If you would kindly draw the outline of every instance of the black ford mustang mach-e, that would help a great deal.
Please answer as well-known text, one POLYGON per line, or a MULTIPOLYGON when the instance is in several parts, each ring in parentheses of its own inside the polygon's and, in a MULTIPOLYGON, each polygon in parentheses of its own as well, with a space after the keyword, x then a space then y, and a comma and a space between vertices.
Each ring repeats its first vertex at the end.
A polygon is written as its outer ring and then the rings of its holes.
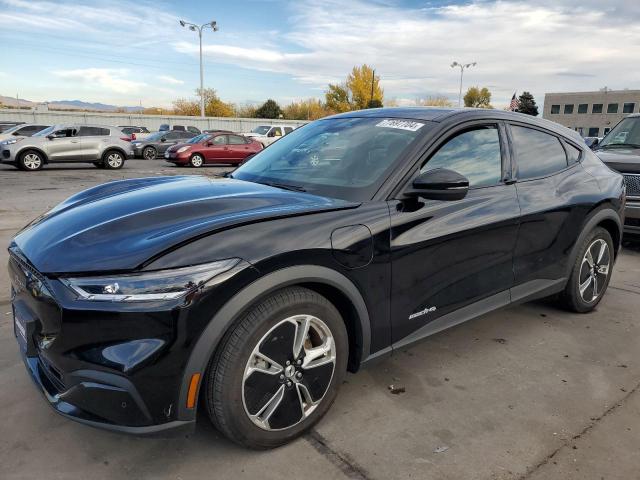
POLYGON ((27 368, 49 403, 62 415, 88 424, 125 432, 146 433, 194 425, 198 403, 204 404, 213 423, 233 441, 255 448, 271 448, 293 439, 319 420, 331 405, 347 370, 355 371, 364 364, 422 338, 508 304, 556 294, 575 312, 588 312, 597 305, 606 290, 620 244, 625 195, 622 177, 604 165, 576 134, 556 124, 523 115, 491 110, 379 109, 347 113, 307 124, 265 149, 226 178, 215 179, 193 176, 131 179, 104 184, 76 194, 27 226, 11 242, 9 266, 16 334, 27 368), (290 155, 322 134, 340 142, 340 156, 329 163, 290 161, 290 155))

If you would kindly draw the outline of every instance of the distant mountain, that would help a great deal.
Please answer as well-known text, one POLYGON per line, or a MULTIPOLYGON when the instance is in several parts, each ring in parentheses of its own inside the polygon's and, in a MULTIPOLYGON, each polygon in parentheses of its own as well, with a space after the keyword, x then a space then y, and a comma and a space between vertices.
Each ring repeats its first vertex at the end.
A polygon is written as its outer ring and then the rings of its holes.
POLYGON ((124 106, 124 107, 100 103, 98 102, 92 103, 79 100, 55 100, 47 102, 34 102, 20 98, 18 102, 15 97, 9 97, 0 95, 0 103, 10 107, 34 107, 39 103, 48 103, 50 109, 79 110, 87 110, 105 112, 114 112, 123 109, 128 112, 136 112, 140 110, 140 106, 124 106))

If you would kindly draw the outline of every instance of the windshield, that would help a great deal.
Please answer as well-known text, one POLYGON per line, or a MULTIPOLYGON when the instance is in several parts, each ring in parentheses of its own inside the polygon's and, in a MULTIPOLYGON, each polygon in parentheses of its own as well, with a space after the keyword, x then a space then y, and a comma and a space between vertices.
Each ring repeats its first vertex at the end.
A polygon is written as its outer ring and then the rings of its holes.
POLYGON ((200 143, 206 140, 212 136, 208 134, 200 134, 186 141, 186 143, 193 144, 200 143))
POLYGON ((411 120, 372 118, 337 118, 317 121, 295 130, 256 155, 232 174, 232 178, 302 190, 325 196, 358 201, 370 200, 408 146, 428 129, 425 123, 411 120))
POLYGON ((150 135, 145 138, 144 141, 153 141, 161 139, 163 136, 167 135, 168 132, 164 131, 160 132, 157 132, 150 135))
POLYGON ((53 132, 55 127, 56 126, 51 126, 33 135, 35 137, 42 136, 46 136, 53 132))
POLYGON ((608 147, 613 148, 617 146, 624 147, 633 147, 640 148, 640 117, 630 117, 624 119, 614 127, 600 143, 598 147, 599 149, 608 147))
POLYGON ((255 133, 257 134, 264 135, 268 132, 271 127, 269 126, 258 126, 251 131, 251 133, 255 133))

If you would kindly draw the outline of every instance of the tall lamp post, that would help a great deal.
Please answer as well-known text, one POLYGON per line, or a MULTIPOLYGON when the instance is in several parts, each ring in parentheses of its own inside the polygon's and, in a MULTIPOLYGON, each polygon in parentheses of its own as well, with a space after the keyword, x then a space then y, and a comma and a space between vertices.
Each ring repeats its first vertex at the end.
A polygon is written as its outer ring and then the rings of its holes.
POLYGON ((216 21, 212 21, 208 23, 202 25, 198 25, 180 20, 179 22, 182 27, 188 27, 192 31, 197 31, 199 36, 200 72, 200 116, 205 117, 204 98, 203 75, 202 39, 202 33, 204 29, 208 27, 212 29, 215 33, 218 29, 216 21))
POLYGON ((451 64, 451 68, 459 67, 461 72, 460 77, 460 82, 459 99, 458 106, 461 107, 462 94, 463 76, 464 70, 477 65, 476 61, 471 63, 465 64, 461 64, 455 61, 451 64))

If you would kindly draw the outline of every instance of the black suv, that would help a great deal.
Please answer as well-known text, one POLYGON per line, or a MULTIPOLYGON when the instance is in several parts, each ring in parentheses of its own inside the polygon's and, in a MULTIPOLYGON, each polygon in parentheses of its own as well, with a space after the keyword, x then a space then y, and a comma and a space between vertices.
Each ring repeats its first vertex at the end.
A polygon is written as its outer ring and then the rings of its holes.
POLYGON ((144 433, 194 425, 199 400, 218 429, 237 443, 256 448, 276 447, 296 437, 320 419, 333 402, 346 373, 429 335, 511 303, 558 294, 566 307, 577 312, 590 312, 604 296, 620 245, 624 199, 623 177, 607 168, 574 132, 551 122, 516 113, 489 110, 401 109, 362 110, 315 121, 288 134, 223 179, 188 176, 129 179, 98 186, 72 196, 22 230, 11 242, 9 264, 16 334, 27 368, 47 400, 60 414, 81 422, 118 431, 144 433), (319 168, 290 160, 300 147, 329 134, 344 147, 331 152, 333 161, 319 168))
POLYGON ((623 174, 626 186, 627 200, 626 204, 624 229, 625 233, 640 235, 640 114, 633 114, 620 121, 595 148, 595 153, 611 168, 623 174))

